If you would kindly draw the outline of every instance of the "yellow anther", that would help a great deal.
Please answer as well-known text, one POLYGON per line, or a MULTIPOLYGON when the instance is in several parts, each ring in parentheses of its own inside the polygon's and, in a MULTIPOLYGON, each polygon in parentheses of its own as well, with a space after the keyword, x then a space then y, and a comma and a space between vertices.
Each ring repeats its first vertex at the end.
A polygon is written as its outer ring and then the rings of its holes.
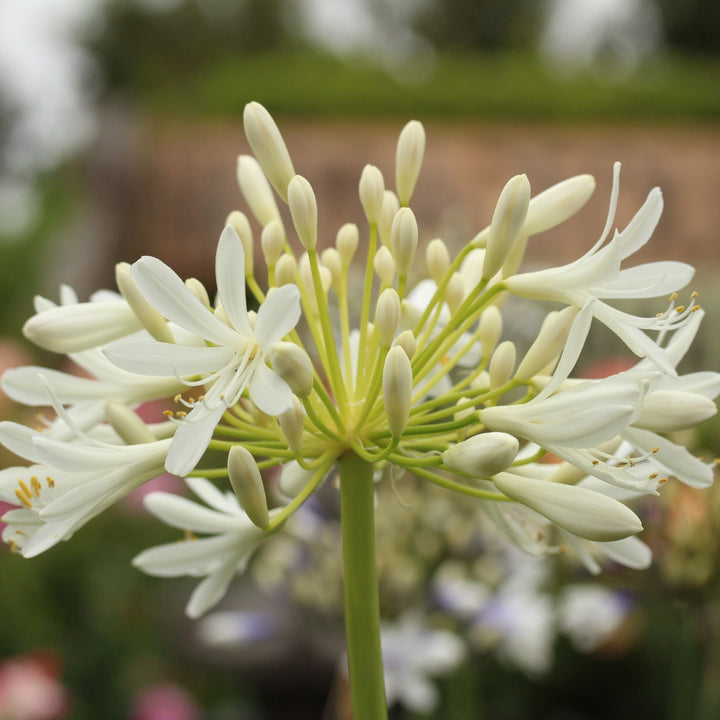
POLYGON ((681 305, 677 307, 676 306, 675 311, 677 313, 681 313, 685 311, 685 306, 683 305, 681 305))
POLYGON ((36 498, 39 497, 39 494, 42 487, 37 477, 33 475, 30 480, 31 484, 31 487, 33 494, 36 498))
POLYGON ((11 539, 8 542, 9 548, 11 553, 18 553, 18 547, 16 543, 11 539))
POLYGON ((672 301, 676 300, 678 296, 677 292, 673 292, 670 296, 670 300, 672 301))
POLYGON ((188 414, 184 411, 179 411, 174 415, 179 418, 185 418, 187 415, 188 414))
POLYGON ((184 532, 184 540, 187 541, 193 541, 197 540, 197 537, 191 530, 187 529, 184 532))
POLYGON ((699 295, 700 294, 696 291, 693 291, 691 294, 690 298, 693 299, 697 298, 699 295))
POLYGON ((648 475, 648 479, 654 479, 659 476, 657 472, 653 472, 648 475))
POLYGON ((660 484, 667 482, 668 478, 667 477, 663 477, 659 479, 658 482, 660 484))
POLYGON ((182 397, 182 393, 177 393, 173 398, 173 402, 178 403, 179 403, 182 397))
POLYGON ((24 493, 28 500, 32 500, 32 493, 30 489, 25 482, 21 479, 18 482, 22 492, 24 493))
POLYGON ((169 410, 165 410, 162 414, 167 417, 171 419, 174 415, 173 411, 169 410))
POLYGON ((594 459, 593 461, 592 459, 592 464, 594 465, 598 465, 600 461, 596 459, 594 459))
POLYGON ((655 454, 656 453, 660 451, 660 448, 658 447, 655 447, 651 448, 651 453, 655 454))
POLYGON ((656 318, 661 318, 666 314, 661 312, 660 313, 656 313, 656 318))
POLYGON ((55 487, 55 483, 54 479, 49 476, 46 476, 46 482, 49 488, 53 488, 55 487))
POLYGON ((29 498, 19 489, 15 489, 15 494, 18 499, 21 503, 23 505, 28 508, 33 508, 29 498))
POLYGON ((701 306, 699 305, 695 305, 691 308, 691 312, 696 312, 701 309, 701 306))

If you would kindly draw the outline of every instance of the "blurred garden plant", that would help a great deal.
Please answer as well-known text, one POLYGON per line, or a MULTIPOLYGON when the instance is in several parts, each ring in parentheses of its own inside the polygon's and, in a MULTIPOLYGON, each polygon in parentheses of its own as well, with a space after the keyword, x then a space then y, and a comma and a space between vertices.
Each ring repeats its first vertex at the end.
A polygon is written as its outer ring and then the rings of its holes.
POLYGON ((528 552, 541 556, 569 546, 593 572, 605 556, 637 569, 650 563, 648 548, 636 537, 643 525, 625 501, 638 494, 654 494, 671 474, 693 487, 710 486, 713 468, 664 436, 671 431, 692 427, 715 413, 720 375, 708 371, 680 376, 675 368, 689 349, 703 315, 692 294, 686 306, 676 304, 678 292, 690 282, 694 269, 679 262, 657 262, 621 269, 621 263, 647 243, 662 212, 662 195, 656 188, 624 230, 612 230, 620 180, 616 165, 607 222, 597 241, 574 263, 532 272, 519 272, 528 238, 562 223, 586 203, 596 184, 587 174, 570 178, 533 197, 526 175, 514 176, 501 191, 491 222, 452 258, 442 239, 431 240, 426 249, 427 279, 410 289, 417 272, 418 225, 410 204, 423 159, 426 134, 417 120, 404 127, 397 145, 395 191, 386 190, 382 172, 368 164, 361 174, 358 193, 369 226, 365 243, 356 224, 340 227, 335 244, 319 253, 316 200, 310 183, 296 172, 276 124, 261 104, 249 103, 244 112, 245 131, 256 158, 240 157, 237 177, 246 202, 260 225, 268 282, 255 270, 251 224, 241 211, 231 212, 216 249, 216 300, 196 279, 183 280, 153 256, 116 266, 118 293, 100 292, 84 303, 63 287, 59 305, 41 297, 23 331, 42 348, 68 355, 90 375, 82 378, 33 366, 8 370, 2 380, 7 395, 30 406, 53 405, 58 416, 35 429, 8 422, 0 424, 0 438, 6 447, 32 464, 1 471, 0 498, 18 505, 4 515, 4 541, 27 558, 45 551, 144 482, 166 471, 185 477, 197 500, 160 493, 146 498, 149 512, 186 534, 187 541, 148 549, 135 559, 135 565, 154 575, 202 577, 186 609, 195 618, 215 605, 258 546, 277 532, 336 469, 339 475, 346 632, 352 700, 356 719, 385 717, 374 530, 375 484, 383 470, 397 484, 405 472, 476 501, 504 536, 528 552), (570 377, 594 319, 604 324, 639 358, 631 369, 599 381, 570 377), (557 304, 522 357, 511 340, 503 340, 503 303, 509 295, 557 304), (613 299, 667 297, 670 306, 648 318, 615 309, 613 299), (161 422, 146 425, 134 411, 140 403, 170 397, 178 407, 161 422), (279 465, 288 503, 269 503, 261 471, 279 465), (296 257, 272 190, 286 203, 304 253, 296 257), (349 268, 362 247, 364 274, 360 298, 349 290, 349 268), (258 312, 246 309, 247 290, 257 299, 258 312), (542 462, 549 453, 561 462, 542 462))

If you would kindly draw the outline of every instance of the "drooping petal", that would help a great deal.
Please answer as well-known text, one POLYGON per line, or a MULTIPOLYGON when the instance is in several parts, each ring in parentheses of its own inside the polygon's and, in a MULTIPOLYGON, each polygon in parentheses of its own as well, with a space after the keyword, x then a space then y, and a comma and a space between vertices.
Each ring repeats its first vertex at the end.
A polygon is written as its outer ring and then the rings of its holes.
POLYGON ((652 553, 649 547, 641 540, 636 535, 623 539, 600 544, 599 547, 609 558, 616 562, 632 569, 643 570, 650 566, 652 559, 652 553))
POLYGON ((687 286, 694 275, 695 269, 686 263, 669 261, 659 261, 636 266, 620 271, 616 278, 607 281, 590 289, 591 294, 599 298, 651 298, 669 295, 687 286))
POLYGON ((231 532, 237 530, 245 525, 249 526, 250 522, 242 523, 242 516, 232 516, 206 508, 184 497, 174 494, 162 492, 153 492, 145 497, 144 502, 146 509, 165 523, 181 530, 188 530, 201 533, 218 533, 231 532))
POLYGON ((193 477, 188 477, 185 482, 195 495, 212 508, 222 513, 231 514, 242 514, 242 511, 234 495, 228 493, 224 493, 220 490, 211 482, 205 478, 193 477))
POLYGON ((619 235, 622 259, 626 258, 641 248, 648 242, 658 223, 663 209, 663 200, 661 191, 657 187, 651 190, 645 202, 627 226, 619 235))
POLYGON ((237 337, 235 332, 215 317, 211 311, 189 290, 178 276, 165 263, 151 256, 145 256, 133 264, 131 273, 136 285, 148 302, 168 319, 195 334, 218 345, 232 345, 237 337))
POLYGON ((255 335, 258 342, 263 351, 267 352, 272 344, 279 341, 297 325, 301 314, 300 295, 298 288, 292 283, 273 290, 259 308, 255 326, 255 335))
POLYGON ((29 427, 10 421, 2 421, 0 424, 0 443, 16 455, 32 462, 38 462, 39 459, 32 440, 39 434, 29 427))
POLYGON ((261 361, 257 367, 250 381, 249 388, 250 398, 261 411, 270 416, 277 416, 292 406, 292 393, 287 383, 261 361))
POLYGON ((176 542, 156 546, 143 551, 132 560, 132 564, 150 575, 162 577, 173 577, 188 574, 204 574, 216 567, 222 557, 234 548, 237 538, 235 534, 224 534, 180 543, 176 542))
POLYGON ((242 242, 233 227, 229 225, 223 229, 217 248, 215 269, 218 292, 222 306, 234 328, 243 336, 252 337, 253 333, 248 320, 247 315, 245 280, 245 260, 242 242))
POLYGON ((238 563, 236 559, 230 556, 201 582, 194 590, 186 606, 186 614, 192 619, 198 618, 218 603, 224 596, 230 583, 238 570, 238 563))
POLYGON ((188 416, 180 422, 169 450, 165 466, 168 472, 183 477, 193 470, 206 450, 216 426, 226 410, 225 404, 220 403, 210 409, 202 404, 198 403, 188 416))

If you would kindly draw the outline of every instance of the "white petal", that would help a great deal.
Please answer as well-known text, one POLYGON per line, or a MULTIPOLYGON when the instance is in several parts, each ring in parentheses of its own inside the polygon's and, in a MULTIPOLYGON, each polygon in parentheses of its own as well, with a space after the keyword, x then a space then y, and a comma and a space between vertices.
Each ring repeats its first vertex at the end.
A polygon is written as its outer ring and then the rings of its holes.
POLYGON ((191 347, 153 341, 143 341, 123 340, 107 346, 104 351, 111 362, 128 372, 146 375, 168 377, 183 377, 213 373, 225 366, 232 359, 233 351, 225 347, 191 347))
POLYGON ((33 443, 34 438, 38 437, 38 432, 26 426, 10 421, 2 421, 0 424, 0 443, 13 453, 23 458, 32 462, 37 462, 38 458, 36 450, 33 443))
POLYGON ((651 565, 652 561, 652 553, 649 547, 637 537, 632 536, 619 540, 600 544, 599 547, 609 558, 618 563, 630 568, 640 570, 645 569, 651 565))
POLYGON ((599 298, 650 298, 668 295, 685 287, 691 280, 695 272, 693 267, 682 262, 661 261, 636 266, 621 271, 616 278, 596 286, 590 290, 591 294, 599 298))
POLYGON ((650 192, 645 202, 624 230, 620 234, 621 255, 623 260, 645 245, 653 233, 662 213, 663 207, 663 201, 662 194, 659 188, 654 188, 650 192))
POLYGON ((224 596, 230 583, 239 569, 234 559, 229 559, 217 568, 195 588, 186 607, 186 614, 192 619, 198 618, 219 602, 224 596))
POLYGON ((9 397, 18 402, 32 406, 49 406, 51 402, 46 384, 41 381, 38 376, 42 375, 47 379, 57 397, 63 405, 84 400, 93 399, 104 400, 110 395, 117 394, 117 387, 100 381, 46 368, 34 366, 26 366, 7 370, 2 377, 2 388, 9 397))
POLYGON ((172 577, 186 575, 206 574, 216 567, 226 554, 233 549, 237 539, 234 534, 224 534, 216 536, 183 542, 175 542, 152 547, 142 552, 132 560, 132 564, 150 575, 165 577, 172 577))
POLYGON ((60 523, 46 523, 40 526, 23 545, 21 552, 22 556, 26 558, 32 558, 44 552, 59 542, 68 539, 76 529, 72 520, 60 523))
POLYGON ((27 338, 42 348, 59 353, 71 353, 102 345, 136 331, 141 327, 140 322, 127 304, 123 302, 99 302, 60 306, 42 312, 30 318, 23 327, 23 332, 27 338))
POLYGON ((237 338, 236 333, 216 318, 210 310, 189 290, 178 276, 166 265, 155 257, 145 256, 132 265, 132 276, 138 288, 148 301, 152 305, 167 318, 197 335, 218 345, 233 345, 237 338))
POLYGON ((263 363, 259 363, 250 381, 249 390, 251 399, 259 409, 267 415, 276 416, 289 409, 292 405, 292 393, 287 383, 263 363))
POLYGON ((252 337, 253 333, 248 320, 247 315, 245 280, 245 260, 242 242, 233 227, 228 225, 224 229, 220 237, 216 254, 216 278, 219 296, 223 307, 233 327, 243 336, 252 337))
POLYGON ((206 479, 198 477, 187 477, 185 482, 195 495, 212 508, 222 513, 234 515, 243 514, 238 502, 234 495, 229 493, 224 493, 217 488, 213 483, 206 479))
POLYGON ((144 502, 146 509, 165 523, 181 530, 190 530, 196 532, 213 534, 230 532, 250 526, 250 522, 243 523, 243 516, 231 516, 209 509, 178 495, 162 492, 153 492, 145 497, 144 502))
POLYGON ((180 422, 169 450, 165 466, 168 472, 183 477, 193 470, 207 448, 213 433, 220 419, 226 410, 225 406, 221 403, 212 409, 208 409, 200 402, 184 420, 180 422))
POLYGON ((284 337, 297 325, 301 314, 300 295, 298 288, 293 283, 274 289, 259 308, 255 326, 255 336, 261 348, 265 351, 269 350, 270 346, 284 337))

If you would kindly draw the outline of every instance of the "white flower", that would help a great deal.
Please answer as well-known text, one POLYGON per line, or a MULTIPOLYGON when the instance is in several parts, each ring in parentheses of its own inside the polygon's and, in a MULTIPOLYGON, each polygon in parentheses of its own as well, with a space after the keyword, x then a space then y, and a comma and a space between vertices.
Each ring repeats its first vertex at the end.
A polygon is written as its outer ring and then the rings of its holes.
POLYGON ((186 418, 180 422, 166 464, 167 471, 183 476, 192 470, 206 449, 216 425, 228 407, 233 407, 247 388, 251 399, 262 412, 275 417, 292 406, 292 394, 288 384, 265 364, 272 346, 293 329, 300 318, 300 296, 296 285, 286 285, 271 292, 258 311, 254 330, 248 319, 245 294, 244 252, 241 240, 230 225, 221 233, 216 256, 216 277, 220 304, 230 324, 226 325, 192 293, 172 270, 156 258, 144 257, 133 265, 132 276, 140 290, 149 302, 173 323, 207 341, 208 346, 199 346, 127 339, 110 345, 105 351, 111 361, 126 370, 141 374, 180 378, 201 375, 200 381, 185 381, 187 385, 212 384, 203 400, 195 403, 186 418))
POLYGON ((194 538, 181 543, 175 542, 151 548, 140 553, 133 561, 134 565, 149 574, 162 577, 203 576, 204 580, 195 589, 185 609, 189 617, 198 618, 221 600, 235 574, 243 570, 251 554, 268 535, 253 524, 232 493, 223 493, 207 480, 200 478, 189 478, 185 481, 191 489, 208 507, 176 495, 160 492, 150 493, 145 499, 145 506, 149 511, 168 525, 192 533, 202 533, 210 536, 199 539, 194 538))
POLYGON ((661 349, 642 330, 661 330, 677 326, 687 318, 686 314, 677 314, 672 309, 658 317, 647 318, 635 316, 612 307, 601 300, 609 299, 652 298, 670 294, 686 286, 694 275, 694 269, 689 265, 677 262, 664 261, 649 263, 620 271, 620 263, 646 244, 659 221, 663 205, 661 191, 657 188, 652 190, 644 204, 624 230, 616 233, 608 243, 604 243, 613 221, 618 191, 619 165, 616 165, 610 210, 604 231, 597 243, 579 259, 567 265, 512 276, 503 281, 506 288, 515 295, 532 299, 556 301, 582 308, 592 302, 592 314, 621 338, 634 353, 641 357, 648 356, 659 367, 669 374, 674 374, 674 370, 661 349))
POLYGON ((406 613, 396 624, 382 624, 381 637, 387 705, 397 702, 414 712, 423 713, 432 711, 438 703, 439 694, 430 677, 450 672, 458 666, 466 656, 466 650, 462 641, 454 633, 428 628, 416 614, 406 613))
POLYGON ((12 467, 0 472, 0 499, 21 505, 18 509, 7 512, 2 519, 8 524, 3 533, 3 540, 16 546, 25 557, 32 557, 45 551, 60 541, 67 539, 80 527, 143 483, 161 474, 170 440, 123 446, 104 443, 89 439, 71 443, 42 435, 16 423, 4 422, 0 424, 0 440, 5 446, 34 464, 28 467, 12 467))

